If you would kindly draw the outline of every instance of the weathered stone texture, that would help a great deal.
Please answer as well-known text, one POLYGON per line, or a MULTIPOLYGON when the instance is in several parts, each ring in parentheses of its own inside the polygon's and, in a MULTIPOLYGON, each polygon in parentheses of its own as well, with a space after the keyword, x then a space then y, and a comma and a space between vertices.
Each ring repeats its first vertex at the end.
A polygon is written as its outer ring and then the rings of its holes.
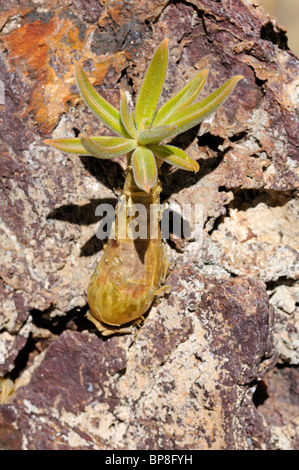
MULTIPOLYGON (((285 30, 255 2, 248 0, 134 1, 74 0, 18 1, 7 0, 0 10, 0 76, 5 88, 5 103, 0 105, 1 148, 0 179, 0 376, 14 378, 17 390, 0 409, 0 444, 1 448, 60 449, 152 448, 169 449, 238 449, 295 448, 296 423, 288 412, 283 422, 270 420, 266 403, 275 405, 275 374, 267 373, 269 399, 256 410, 253 394, 266 372, 279 363, 279 367, 298 366, 298 203, 295 192, 298 187, 298 60, 288 48, 285 30), (63 155, 43 144, 43 138, 77 135, 80 130, 92 135, 110 133, 85 107, 76 89, 73 62, 79 59, 96 88, 118 108, 120 86, 130 93, 134 101, 153 50, 165 36, 169 37, 170 61, 161 103, 185 84, 199 69, 211 69, 203 97, 235 73, 245 76, 225 105, 196 128, 175 139, 202 166, 196 175, 162 166, 163 198, 171 204, 203 204, 204 243, 172 237, 167 248, 172 263, 169 281, 173 288, 171 295, 156 302, 142 326, 134 335, 101 339, 84 317, 87 310, 86 288, 91 274, 101 254, 102 245, 95 236, 95 207, 102 202, 116 203, 117 189, 123 185, 123 160, 104 162, 91 158, 63 155)), ((279 399, 289 401, 288 394, 279 399)))
POLYGON ((29 449, 110 448, 132 449, 265 448, 269 447, 269 432, 263 424, 251 399, 251 384, 276 362, 270 331, 273 326, 273 313, 265 291, 257 281, 236 279, 219 281, 200 277, 196 270, 182 264, 168 279, 176 291, 154 309, 145 324, 136 334, 134 340, 130 337, 115 337, 103 342, 94 333, 66 331, 48 347, 41 362, 32 367, 30 381, 26 386, 20 382, 14 401, 1 406, 3 415, 8 416, 7 427, 18 430, 23 446, 29 449), (185 290, 191 279, 193 290, 185 290))

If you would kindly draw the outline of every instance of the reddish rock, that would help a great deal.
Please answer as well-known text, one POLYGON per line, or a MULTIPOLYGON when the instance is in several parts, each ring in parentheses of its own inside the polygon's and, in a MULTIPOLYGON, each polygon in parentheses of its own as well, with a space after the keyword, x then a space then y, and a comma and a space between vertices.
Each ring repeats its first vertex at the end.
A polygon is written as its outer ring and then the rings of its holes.
POLYGON ((202 277, 191 267, 183 265, 168 277, 174 291, 168 298, 152 309, 144 325, 134 336, 112 337, 104 341, 92 333, 66 331, 50 345, 41 358, 37 357, 32 366, 29 380, 19 381, 17 390, 0 409, 0 415, 6 423, 9 432, 2 436, 2 447, 9 447, 15 435, 22 436, 22 448, 31 449, 252 449, 270 448, 270 435, 252 401, 252 384, 276 363, 272 340, 273 314, 265 290, 257 281, 236 279, 219 281, 202 277), (186 290, 185 285, 192 278, 193 290, 186 290))
POLYGON ((298 275, 297 203, 294 193, 298 187, 297 154, 298 60, 288 48, 285 29, 252 0, 170 2, 166 0, 121 2, 48 0, 44 2, 7 0, 0 11, 0 80, 4 83, 5 103, 0 105, 0 121, 2 141, 0 167, 1 245, 0 322, 0 376, 14 378, 17 390, 0 409, 0 446, 10 449, 200 448, 239 449, 293 448, 293 424, 288 420, 282 435, 275 422, 262 417, 251 399, 257 383, 277 360, 273 345, 273 336, 281 363, 298 365, 298 319, 296 282, 298 275), (100 202, 116 203, 117 189, 123 185, 122 160, 103 162, 95 159, 63 155, 43 144, 44 137, 76 136, 82 129, 89 134, 110 132, 86 109, 76 89, 73 60, 79 60, 99 92, 118 107, 120 86, 135 99, 148 62, 156 46, 165 36, 169 37, 170 61, 161 103, 185 84, 200 69, 211 69, 203 97, 234 74, 244 74, 244 79, 223 107, 197 127, 174 141, 202 165, 197 175, 162 167, 163 199, 173 203, 203 204, 204 241, 171 238, 168 249, 173 268, 169 279, 174 291, 154 305, 142 328, 131 337, 114 337, 102 340, 84 318, 87 308, 86 289, 102 247, 95 236, 96 222, 95 209, 100 202))

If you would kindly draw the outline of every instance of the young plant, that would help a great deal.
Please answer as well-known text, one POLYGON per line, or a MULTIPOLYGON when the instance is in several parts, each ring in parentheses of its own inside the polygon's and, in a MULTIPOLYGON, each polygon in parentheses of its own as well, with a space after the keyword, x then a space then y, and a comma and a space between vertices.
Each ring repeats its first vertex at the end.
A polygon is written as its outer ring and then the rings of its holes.
POLYGON ((91 84, 82 68, 76 64, 76 77, 79 90, 84 101, 93 112, 116 136, 88 136, 81 133, 78 138, 47 139, 45 142, 66 153, 82 155, 89 155, 102 159, 108 159, 126 154, 128 162, 122 200, 117 207, 114 233, 116 237, 109 239, 103 255, 92 276, 88 289, 88 299, 90 310, 88 317, 104 335, 113 332, 126 332, 127 328, 118 327, 139 319, 150 307, 156 295, 167 289, 163 284, 168 272, 168 261, 158 225, 154 238, 149 235, 147 239, 132 239, 128 232, 132 217, 129 210, 135 205, 142 204, 146 209, 146 225, 150 225, 150 205, 159 205, 162 187, 157 175, 163 162, 184 170, 197 172, 200 166, 181 149, 165 142, 197 125, 223 103, 227 99, 242 76, 238 75, 231 78, 215 91, 201 101, 194 101, 207 80, 208 70, 201 71, 167 102, 157 110, 158 103, 167 70, 168 56, 168 42, 167 37, 158 47, 151 61, 138 94, 134 111, 130 112, 126 95, 121 90, 119 111, 106 101, 91 84), (126 234, 119 237, 119 233, 126 234))

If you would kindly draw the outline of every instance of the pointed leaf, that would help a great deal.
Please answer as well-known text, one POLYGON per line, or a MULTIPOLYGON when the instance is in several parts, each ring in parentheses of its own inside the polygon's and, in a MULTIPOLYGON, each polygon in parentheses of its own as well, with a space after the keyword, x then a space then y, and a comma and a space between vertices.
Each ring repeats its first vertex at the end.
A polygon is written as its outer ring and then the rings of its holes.
MULTIPOLYGON (((84 155, 90 155, 87 151, 83 146, 79 137, 77 138, 68 138, 48 139, 44 140, 45 143, 50 145, 65 153, 84 155)), ((113 147, 121 145, 131 141, 131 139, 126 139, 122 137, 102 136, 94 136, 89 138, 103 147, 113 147)))
POLYGON ((139 130, 142 131, 140 130, 145 130, 149 128, 150 124, 150 119, 147 117, 143 119, 140 125, 140 126, 139 130))
POLYGON ((135 113, 135 117, 138 130, 139 129, 144 118, 149 118, 151 124, 162 89, 167 68, 168 58, 168 39, 166 38, 158 47, 150 63, 142 83, 137 99, 135 113))
POLYGON ((208 70, 203 70, 196 75, 192 80, 188 82, 186 86, 182 88, 179 92, 164 104, 157 112, 154 119, 153 124, 154 126, 162 124, 175 113, 178 112, 193 102, 203 88, 207 78, 208 74, 208 70))
POLYGON ((197 162, 189 157, 183 150, 174 146, 166 145, 153 145, 149 147, 152 150, 156 157, 174 166, 184 170, 197 172, 199 170, 199 166, 197 162))
POLYGON ((227 99, 234 89, 239 80, 245 77, 239 75, 230 79, 226 82, 218 89, 201 101, 193 104, 181 110, 180 112, 173 115, 165 121, 165 124, 174 124, 178 127, 172 137, 181 133, 197 125, 223 103, 227 99))
POLYGON ((96 142, 90 138, 86 135, 80 134, 80 138, 82 146, 84 147, 88 154, 101 159, 107 159, 120 156, 133 150, 137 147, 137 141, 130 139, 122 139, 121 138, 122 142, 112 146, 104 146, 96 142))
POLYGON ((76 63, 76 78, 78 87, 81 95, 86 104, 93 112, 98 118, 104 122, 107 127, 117 134, 124 137, 128 137, 128 136, 121 122, 119 112, 98 93, 92 85, 88 79, 83 69, 76 63))
POLYGON ((157 168, 155 158, 152 152, 146 147, 138 146, 133 152, 131 161, 133 172, 134 177, 136 185, 142 190, 149 193, 151 188, 156 184, 157 180, 157 168))
POLYGON ((132 138, 136 138, 137 136, 137 131, 134 124, 131 116, 129 112, 128 104, 126 95, 125 94, 121 89, 120 92, 121 96, 120 107, 120 114, 122 123, 128 133, 132 138))
POLYGON ((141 145, 146 145, 150 143, 155 143, 160 142, 172 136, 176 129, 176 126, 172 125, 170 126, 159 126, 144 130, 138 132, 138 140, 141 145))

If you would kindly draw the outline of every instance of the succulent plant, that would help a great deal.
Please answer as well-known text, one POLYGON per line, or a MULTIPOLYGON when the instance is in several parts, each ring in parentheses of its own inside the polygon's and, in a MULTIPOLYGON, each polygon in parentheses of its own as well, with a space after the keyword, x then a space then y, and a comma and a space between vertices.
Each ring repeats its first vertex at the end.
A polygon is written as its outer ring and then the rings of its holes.
POLYGON ((185 170, 197 172, 199 168, 198 163, 189 157, 183 150, 171 145, 161 143, 174 137, 197 125, 223 103, 231 93, 239 80, 243 78, 240 74, 233 77, 227 81, 218 89, 201 101, 193 103, 204 86, 208 75, 208 70, 201 71, 181 90, 161 107, 157 111, 157 106, 162 89, 167 69, 168 57, 168 39, 166 38, 158 47, 151 61, 138 94, 134 112, 130 112, 125 92, 121 92, 119 112, 101 96, 91 84, 81 66, 76 64, 76 75, 78 87, 82 97, 86 104, 101 121, 119 137, 108 136, 90 137, 83 134, 76 138, 47 139, 45 142, 64 152, 82 155, 89 155, 102 159, 108 159, 132 152, 131 163, 136 184, 141 190, 148 192, 152 189, 157 181, 158 173, 157 169, 163 161, 185 170))
MULTIPOLYGON (((181 149, 165 142, 197 125, 223 103, 231 93, 242 76, 238 75, 229 79, 219 88, 201 101, 195 101, 207 80, 208 70, 201 71, 176 94, 157 110, 158 104, 167 70, 168 58, 168 40, 166 37, 157 48, 150 63, 138 94, 134 111, 130 111, 126 94, 121 90, 119 111, 105 100, 93 87, 80 65, 76 63, 76 78, 79 90, 84 101, 92 111, 116 136, 88 136, 82 133, 76 138, 47 139, 45 142, 66 153, 92 156, 102 159, 109 159, 126 154, 128 159, 128 165, 124 190, 127 207, 140 202, 148 208, 151 203, 158 203, 161 186, 158 177, 160 166, 164 162, 184 170, 197 172, 200 166, 181 149)), ((148 240, 146 247, 142 241, 123 239, 109 240, 105 251, 92 277, 88 291, 88 297, 91 313, 89 317, 101 331, 110 332, 108 325, 117 327, 140 318, 150 306, 167 274, 168 264, 166 253, 159 234, 158 240, 148 240)), ((126 227, 130 220, 127 216, 126 227)), ((116 218, 116 225, 120 222, 116 218)))

